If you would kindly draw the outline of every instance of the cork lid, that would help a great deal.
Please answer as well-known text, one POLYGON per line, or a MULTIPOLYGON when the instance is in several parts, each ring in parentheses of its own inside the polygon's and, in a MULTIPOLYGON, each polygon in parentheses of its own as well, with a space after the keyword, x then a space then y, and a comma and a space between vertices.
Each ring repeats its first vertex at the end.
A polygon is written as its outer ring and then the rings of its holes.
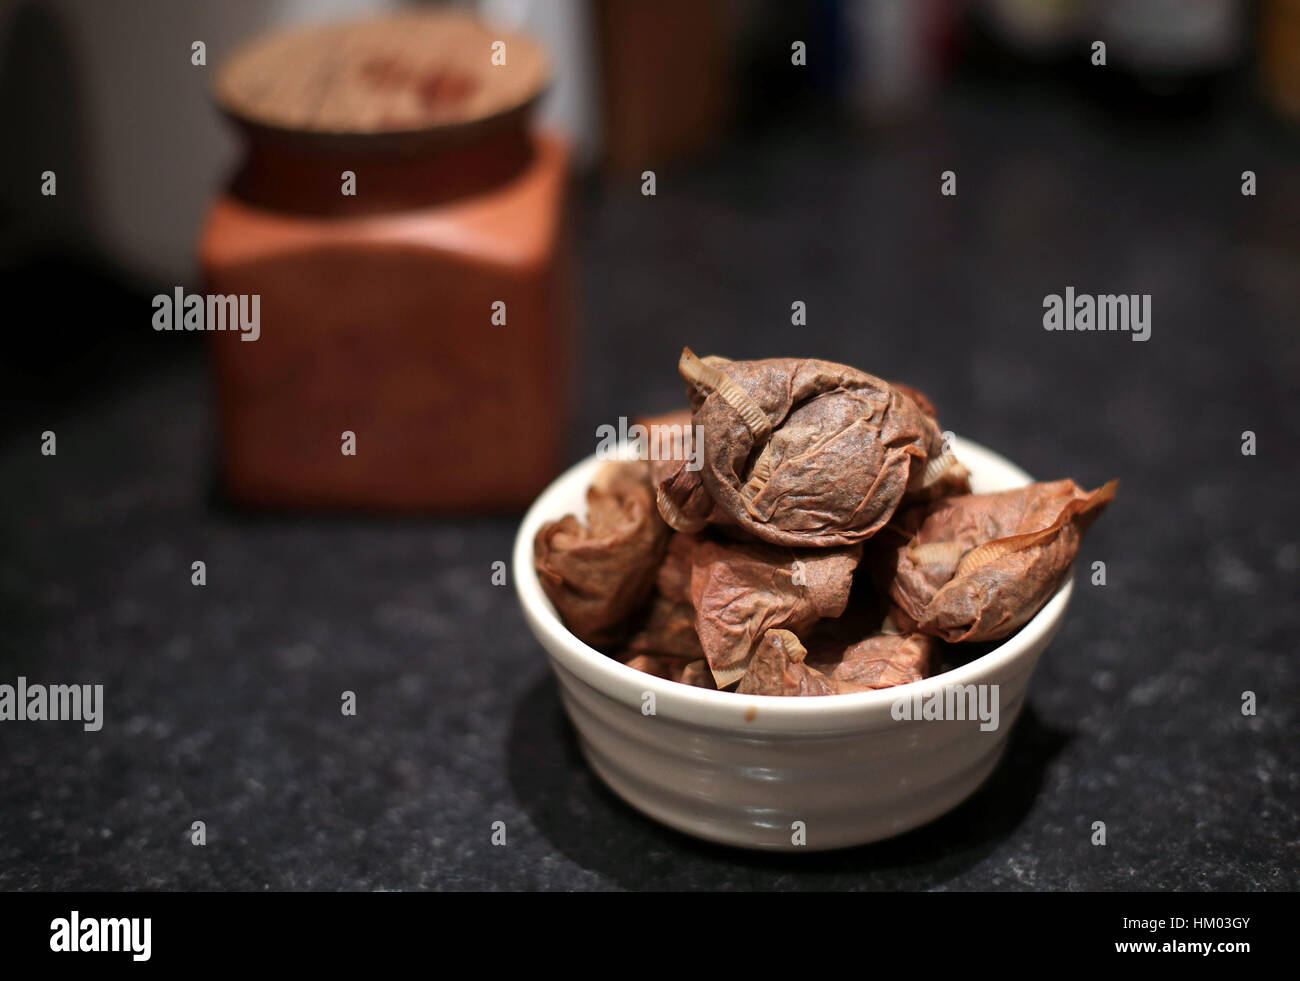
POLYGON ((403 14, 275 34, 257 40, 237 51, 218 74, 214 93, 219 106, 242 125, 257 133, 329 143, 350 143, 445 137, 492 127, 493 123, 521 117, 547 87, 549 65, 541 47, 523 35, 497 30, 464 12, 440 10, 403 14))

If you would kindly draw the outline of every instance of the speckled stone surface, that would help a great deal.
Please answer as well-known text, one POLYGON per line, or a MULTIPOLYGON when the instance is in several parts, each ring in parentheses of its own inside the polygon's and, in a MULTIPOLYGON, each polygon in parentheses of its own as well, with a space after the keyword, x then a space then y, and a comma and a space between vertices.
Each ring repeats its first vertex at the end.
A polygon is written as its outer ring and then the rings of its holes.
MULTIPOLYGON (((895 840, 851 851, 772 858, 696 843, 644 819, 605 789, 581 761, 541 650, 528 634, 511 588, 491 584, 491 562, 507 558, 518 516, 447 520, 251 516, 226 508, 213 492, 212 413, 198 349, 155 360, 70 403, 32 395, 14 410, 0 450, 0 681, 103 683, 107 722, 97 734, 68 723, 0 723, 0 889, 189 889, 1296 889, 1298 861, 1297 468, 1300 416, 1300 168, 1266 130, 1234 114, 1180 131, 1116 128, 1093 109, 1067 102, 1010 105, 975 94, 947 101, 932 122, 882 140, 825 138, 812 128, 757 134, 708 161, 659 174, 657 197, 643 199, 634 183, 586 190, 579 203, 583 320, 572 459, 592 453, 597 425, 681 402, 674 366, 681 346, 737 358, 799 353, 844 361, 930 392, 946 426, 1002 452, 1040 478, 1122 479, 1119 498, 1085 541, 1080 563, 1106 562, 1107 586, 1080 581, 1067 622, 1041 663, 1006 760, 977 796, 937 823, 895 840), (1153 337, 1044 332, 1043 296, 1070 286, 1084 292, 1151 292, 1153 337), (57 430, 58 457, 39 456, 39 431, 57 430), (1239 195, 1241 170, 1258 171, 1259 197, 1239 195), (938 195, 940 171, 957 171, 958 197, 938 195), (341 691, 357 692, 358 716, 340 715, 341 691), (793 300, 807 302, 808 326, 789 325, 793 300), (193 560, 207 562, 207 587, 190 585, 193 560), (1242 430, 1257 433, 1258 455, 1241 455, 1242 430), (189 843, 194 820, 207 822, 207 846, 189 843), (505 821, 507 846, 491 845, 492 822, 505 821), (1106 847, 1089 843, 1096 820, 1107 823, 1106 847), (1242 716, 1244 690, 1257 693, 1258 714, 1242 716)), ((147 305, 119 313, 148 332, 147 305)))

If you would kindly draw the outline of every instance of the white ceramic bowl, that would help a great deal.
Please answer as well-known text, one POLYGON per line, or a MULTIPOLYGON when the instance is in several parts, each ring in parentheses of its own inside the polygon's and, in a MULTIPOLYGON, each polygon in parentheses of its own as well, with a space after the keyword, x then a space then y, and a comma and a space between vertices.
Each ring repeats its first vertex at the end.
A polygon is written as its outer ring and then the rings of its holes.
MULTIPOLYGON (((627 667, 575 638, 564 626, 539 584, 533 565, 533 542, 540 525, 569 513, 585 515, 585 494, 601 462, 593 456, 565 472, 537 499, 524 518, 515 543, 512 572, 526 619, 550 657, 567 713, 577 729, 583 753, 595 771, 621 797, 646 814, 680 831, 716 842, 766 850, 822 850, 862 844, 904 833, 949 811, 975 791, 1000 761, 1037 661, 1061 623, 1072 592, 1072 574, 1031 621, 991 652, 951 671, 908 685, 866 693, 800 698, 715 692, 664 680, 627 667), (998 727, 989 731, 977 720, 896 719, 898 698, 925 703, 956 685, 998 686, 998 727)), ((976 444, 956 439, 953 448, 968 470, 976 493, 1009 489, 1032 482, 1022 470, 976 444)))

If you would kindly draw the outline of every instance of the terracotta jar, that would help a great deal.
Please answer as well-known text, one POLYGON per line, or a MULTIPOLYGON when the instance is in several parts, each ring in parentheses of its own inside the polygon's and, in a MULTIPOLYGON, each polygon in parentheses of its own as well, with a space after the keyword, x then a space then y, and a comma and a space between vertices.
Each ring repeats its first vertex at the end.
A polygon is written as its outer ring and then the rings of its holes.
POLYGON ((568 153, 559 140, 530 131, 528 113, 546 84, 543 52, 523 37, 492 31, 465 15, 437 11, 327 27, 264 39, 239 52, 219 73, 216 99, 247 137, 247 152, 227 191, 212 207, 199 246, 208 294, 260 296, 260 321, 255 342, 236 332, 211 332, 225 485, 235 499, 254 505, 388 509, 489 509, 519 507, 529 501, 558 470, 571 356, 568 273, 563 222, 568 153))

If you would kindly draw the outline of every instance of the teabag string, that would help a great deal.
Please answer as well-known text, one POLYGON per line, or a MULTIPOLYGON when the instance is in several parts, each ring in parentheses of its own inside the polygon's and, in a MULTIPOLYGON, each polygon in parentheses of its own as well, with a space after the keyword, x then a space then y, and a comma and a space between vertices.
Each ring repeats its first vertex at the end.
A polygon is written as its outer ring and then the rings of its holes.
POLYGON ((684 348, 679 363, 679 371, 684 378, 705 392, 715 393, 736 411, 753 436, 757 445, 767 441, 772 431, 771 422, 763 411, 745 390, 724 372, 703 362, 688 348, 684 348))

